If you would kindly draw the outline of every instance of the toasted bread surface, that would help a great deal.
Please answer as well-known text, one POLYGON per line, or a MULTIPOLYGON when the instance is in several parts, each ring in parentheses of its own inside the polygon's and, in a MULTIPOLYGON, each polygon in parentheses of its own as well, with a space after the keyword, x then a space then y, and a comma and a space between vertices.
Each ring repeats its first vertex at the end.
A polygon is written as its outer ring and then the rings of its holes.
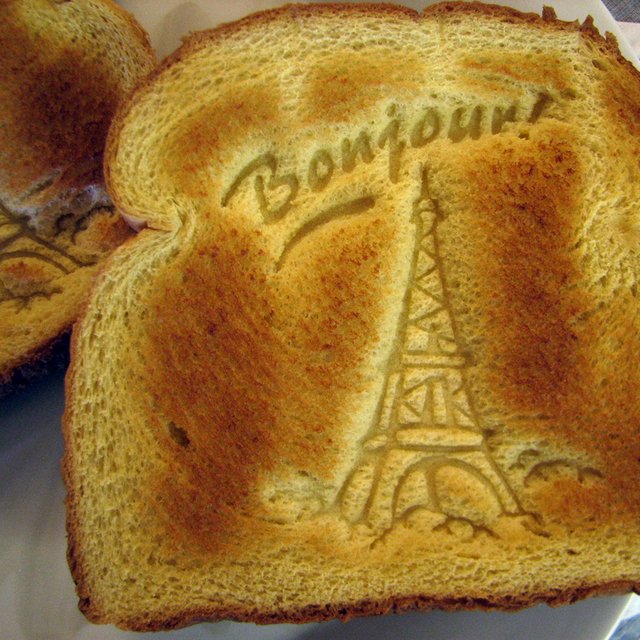
POLYGON ((134 629, 170 628, 205 619, 296 622, 420 608, 525 607, 541 601, 560 605, 588 595, 637 589, 640 584, 638 468, 640 457, 639 146, 640 76, 590 24, 560 23, 548 9, 542 17, 482 4, 445 3, 419 14, 392 6, 354 5, 289 6, 194 36, 156 70, 120 110, 110 132, 106 163, 107 184, 116 205, 148 227, 110 257, 74 334, 64 429, 70 563, 83 610, 90 619, 134 629))
POLYGON ((72 0, 64 3, 50 0, 8 0, 0 5, 0 240, 0 388, 5 392, 28 378, 48 352, 48 345, 71 328, 101 259, 132 234, 120 218, 104 189, 102 157, 107 131, 118 102, 155 63, 148 38, 132 17, 110 0, 72 0))

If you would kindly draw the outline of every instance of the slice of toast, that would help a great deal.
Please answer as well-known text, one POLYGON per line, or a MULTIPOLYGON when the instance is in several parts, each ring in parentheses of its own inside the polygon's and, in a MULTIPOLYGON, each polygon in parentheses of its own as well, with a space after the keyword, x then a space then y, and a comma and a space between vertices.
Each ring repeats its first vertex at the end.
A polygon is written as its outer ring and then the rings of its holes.
POLYGON ((640 75, 590 23, 563 23, 547 9, 541 17, 483 4, 445 3, 418 14, 395 6, 291 5, 193 36, 140 87, 115 118, 106 153, 106 182, 117 206, 147 227, 111 256, 74 331, 64 426, 70 564, 83 612, 92 620, 137 630, 170 628, 205 619, 294 622, 428 608, 519 608, 542 602, 559 605, 593 594, 621 592, 640 587, 640 217, 640 75))
POLYGON ((41 364, 60 335, 69 330, 79 312, 100 261, 131 234, 126 224, 116 213, 103 185, 102 156, 108 128, 118 102, 155 63, 147 35, 131 16, 110 0, 6 0, 0 4, 0 221, 0 394, 21 385, 41 364))

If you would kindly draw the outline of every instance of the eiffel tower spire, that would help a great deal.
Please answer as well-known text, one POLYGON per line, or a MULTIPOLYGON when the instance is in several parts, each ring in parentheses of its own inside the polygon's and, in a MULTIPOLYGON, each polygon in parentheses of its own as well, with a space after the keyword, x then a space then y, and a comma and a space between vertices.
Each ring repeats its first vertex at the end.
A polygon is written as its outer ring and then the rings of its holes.
POLYGON ((363 441, 361 458, 344 485, 339 497, 343 515, 351 522, 363 522, 377 531, 383 532, 391 528, 395 520, 416 508, 425 508, 446 517, 461 518, 475 525, 483 525, 499 515, 523 513, 513 492, 490 454, 464 378, 465 358, 460 351, 441 267, 437 231, 439 212, 429 193, 427 174, 425 169, 422 174, 421 193, 413 205, 412 222, 415 227, 415 242, 410 273, 410 279, 398 325, 397 345, 389 361, 386 381, 371 429, 363 441), (452 501, 440 479, 448 473, 465 478, 476 488, 481 487, 482 500, 466 509, 460 507, 459 497, 452 501))

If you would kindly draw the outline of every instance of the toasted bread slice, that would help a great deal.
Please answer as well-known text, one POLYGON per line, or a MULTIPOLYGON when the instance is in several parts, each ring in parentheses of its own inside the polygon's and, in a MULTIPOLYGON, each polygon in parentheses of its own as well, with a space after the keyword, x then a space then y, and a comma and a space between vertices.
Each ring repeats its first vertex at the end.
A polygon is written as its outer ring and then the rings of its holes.
POLYGON ((74 331, 64 426, 70 564, 83 610, 90 619, 139 630, 169 628, 204 619, 294 622, 428 608, 519 608, 542 602, 561 604, 589 595, 637 589, 640 584, 640 301, 638 297, 640 181, 640 75, 593 27, 487 5, 446 2, 419 14, 392 6, 334 5, 292 6, 264 13, 194 36, 145 82, 114 119, 106 154, 107 185, 118 207, 148 227, 112 254, 74 331))
POLYGON ((109 0, 73 0, 61 3, 50 0, 6 0, 0 4, 0 229, 0 393, 19 385, 35 370, 56 341, 75 321, 99 262, 131 233, 114 209, 104 187, 102 156, 107 131, 118 102, 155 63, 147 35, 128 13, 109 0))

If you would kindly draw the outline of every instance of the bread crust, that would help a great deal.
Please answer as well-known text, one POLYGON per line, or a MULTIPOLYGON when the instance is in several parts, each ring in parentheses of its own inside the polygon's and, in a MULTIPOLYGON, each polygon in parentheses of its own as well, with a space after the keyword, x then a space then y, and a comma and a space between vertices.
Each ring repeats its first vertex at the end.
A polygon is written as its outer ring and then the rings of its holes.
MULTIPOLYGON (((536 591, 501 597, 489 594, 475 597, 431 597, 422 595, 390 597, 379 600, 324 604, 320 603, 292 610, 286 609, 265 613, 250 607, 198 607, 159 619, 152 616, 122 619, 118 624, 137 630, 173 629, 200 621, 228 619, 261 623, 302 623, 338 618, 345 620, 355 616, 378 615, 436 608, 450 611, 464 609, 492 609, 515 610, 541 603, 559 606, 590 596, 613 594, 640 590, 640 581, 620 579, 601 583, 588 583, 581 581, 561 590, 536 591)), ((402 19, 421 20, 420 14, 393 6, 325 4, 297 6, 293 5, 252 15, 240 21, 194 35, 160 65, 129 100, 119 108, 109 134, 105 159, 105 175, 116 204, 127 210, 129 202, 122 199, 110 169, 117 161, 119 141, 130 113, 154 87, 155 83, 176 66, 210 44, 276 20, 324 14, 336 15, 385 16, 402 19)), ((589 18, 584 23, 559 21, 548 10, 541 16, 520 13, 504 7, 462 2, 448 2, 424 10, 424 17, 444 17, 452 13, 488 16, 506 22, 526 23, 538 29, 577 32, 604 54, 614 59, 621 69, 620 73, 630 73, 636 79, 640 77, 637 70, 621 56, 615 38, 602 38, 589 18)), ((76 472, 72 454, 66 453, 64 461, 65 482, 68 488, 68 504, 69 560, 80 598, 80 607, 87 617, 97 622, 111 622, 111 617, 92 596, 83 555, 84 543, 75 512, 78 489, 75 485, 76 472)), ((76 378, 76 355, 72 355, 72 364, 67 377, 68 401, 63 423, 66 442, 76 437, 73 430, 76 378)), ((72 341, 72 354, 80 352, 80 340, 84 330, 82 322, 75 329, 72 341)), ((161 223, 152 223, 151 229, 165 229, 161 223)), ((165 338, 174 338, 169 331, 165 338)))
MULTIPOLYGON (((225 621, 248 622, 260 625, 279 624, 302 624, 322 622, 336 619, 347 622, 355 618, 438 610, 446 612, 467 611, 495 611, 516 612, 536 605, 545 604, 553 608, 573 604, 585 598, 618 595, 633 592, 638 593, 640 584, 632 581, 613 581, 602 585, 580 585, 568 590, 554 591, 503 598, 489 596, 476 598, 466 597, 432 598, 424 595, 392 597, 377 601, 364 600, 356 603, 328 604, 313 604, 298 610, 273 612, 269 614, 257 613, 251 609, 206 607, 197 608, 157 620, 140 617, 120 622, 120 626, 129 630, 142 632, 153 631, 174 630, 202 622, 216 622, 225 621)), ((94 608, 89 596, 80 599, 79 608, 93 623, 110 623, 111 619, 94 608)))
POLYGON ((30 383, 54 371, 67 368, 69 361, 70 326, 67 330, 53 338, 47 343, 32 352, 23 355, 21 362, 8 368, 4 372, 0 372, 0 399, 10 395, 28 387, 30 383))

